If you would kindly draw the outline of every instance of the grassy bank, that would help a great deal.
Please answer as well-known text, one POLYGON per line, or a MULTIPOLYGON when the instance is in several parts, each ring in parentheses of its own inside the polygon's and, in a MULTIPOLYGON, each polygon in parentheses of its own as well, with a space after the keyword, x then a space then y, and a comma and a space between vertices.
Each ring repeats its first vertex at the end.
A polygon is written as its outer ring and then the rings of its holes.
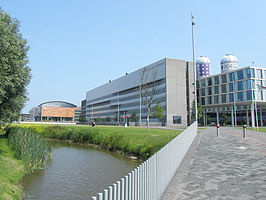
POLYGON ((21 199, 23 194, 23 190, 22 189, 19 185, 19 181, 21 180, 25 173, 24 165, 23 165, 22 161, 15 158, 15 151, 11 149, 11 148, 8 144, 8 139, 4 135, 0 133, 0 200, 17 199, 21 199))
POLYGON ((52 139, 69 140, 73 141, 74 143, 89 144, 93 144, 98 145, 106 149, 113 151, 117 151, 124 154, 134 155, 142 159, 146 159, 163 147, 165 145, 180 133, 182 131, 159 129, 151 129, 147 133, 146 128, 132 127, 125 128, 123 127, 113 127, 99 126, 93 127, 87 126, 65 125, 40 125, 24 124, 22 125, 12 125, 14 126, 18 126, 25 129, 29 129, 34 131, 44 136, 44 137, 52 139))

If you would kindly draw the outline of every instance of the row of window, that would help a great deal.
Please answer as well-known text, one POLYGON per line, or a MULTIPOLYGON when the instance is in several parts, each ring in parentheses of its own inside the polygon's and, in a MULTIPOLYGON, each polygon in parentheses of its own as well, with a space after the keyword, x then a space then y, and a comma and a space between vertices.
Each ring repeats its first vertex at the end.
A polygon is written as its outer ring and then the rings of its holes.
POLYGON ((249 91, 243 91, 235 93, 224 94, 205 97, 203 97, 199 98, 200 102, 200 105, 216 104, 234 102, 236 98, 237 103, 238 102, 255 99, 258 100, 264 100, 263 93, 263 91, 257 91, 255 96, 255 91, 254 90, 252 95, 252 90, 247 90, 249 91))
POLYGON ((249 78, 255 78, 266 79, 266 70, 258 69, 256 69, 256 77, 255 74, 255 69, 251 68, 247 68, 239 71, 229 73, 220 75, 214 77, 206 78, 203 79, 198 81, 198 86, 201 88, 209 86, 218 85, 224 83, 233 82, 249 78), (264 74, 263 72, 264 70, 264 74))
MULTIPOLYGON (((250 79, 248 80, 240 81, 227 84, 217 85, 216 86, 199 89, 198 90, 198 96, 204 96, 216 94, 225 93, 231 92, 244 90, 249 89, 256 89, 258 86, 259 85, 263 86, 263 81, 261 80, 254 80, 250 79)), ((265 86, 266 82, 266 80, 264 84, 265 86)))

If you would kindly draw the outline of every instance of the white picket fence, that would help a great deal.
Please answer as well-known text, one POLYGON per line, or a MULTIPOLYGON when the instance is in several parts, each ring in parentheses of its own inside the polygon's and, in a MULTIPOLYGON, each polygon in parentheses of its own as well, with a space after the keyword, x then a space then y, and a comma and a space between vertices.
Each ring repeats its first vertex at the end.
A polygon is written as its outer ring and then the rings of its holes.
POLYGON ((162 196, 165 190, 170 182, 188 150, 197 134, 197 123, 195 122, 186 129, 169 143, 159 151, 131 172, 126 176, 112 185, 105 189, 103 193, 98 193, 97 198, 96 196, 92 197, 92 200, 159 200, 162 196))

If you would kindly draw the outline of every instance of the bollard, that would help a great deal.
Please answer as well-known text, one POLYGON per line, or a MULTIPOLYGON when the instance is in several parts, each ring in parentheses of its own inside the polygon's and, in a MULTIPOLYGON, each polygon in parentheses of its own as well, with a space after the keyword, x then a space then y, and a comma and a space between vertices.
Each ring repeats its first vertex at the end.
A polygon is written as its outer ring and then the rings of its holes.
POLYGON ((243 137, 245 140, 246 136, 246 125, 243 125, 243 137))
POLYGON ((218 123, 217 128, 217 137, 220 137, 220 131, 219 128, 220 130, 220 125, 218 123))
POLYGON ((103 194, 102 193, 98 193, 98 200, 103 200, 103 194))

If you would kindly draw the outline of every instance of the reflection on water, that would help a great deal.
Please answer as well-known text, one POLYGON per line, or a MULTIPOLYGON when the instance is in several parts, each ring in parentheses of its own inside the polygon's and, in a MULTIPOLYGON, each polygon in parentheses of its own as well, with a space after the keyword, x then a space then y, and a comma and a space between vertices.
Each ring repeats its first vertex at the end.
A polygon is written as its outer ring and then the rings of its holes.
POLYGON ((57 142, 53 149, 51 158, 47 160, 44 170, 38 170, 33 174, 25 177, 23 181, 23 187, 26 192, 25 199, 40 200, 70 200, 77 199, 75 200, 91 199, 91 196, 96 195, 97 193, 102 191, 135 168, 140 163, 137 161, 133 161, 123 156, 110 152, 87 147, 83 147, 78 145, 62 143, 57 142))

